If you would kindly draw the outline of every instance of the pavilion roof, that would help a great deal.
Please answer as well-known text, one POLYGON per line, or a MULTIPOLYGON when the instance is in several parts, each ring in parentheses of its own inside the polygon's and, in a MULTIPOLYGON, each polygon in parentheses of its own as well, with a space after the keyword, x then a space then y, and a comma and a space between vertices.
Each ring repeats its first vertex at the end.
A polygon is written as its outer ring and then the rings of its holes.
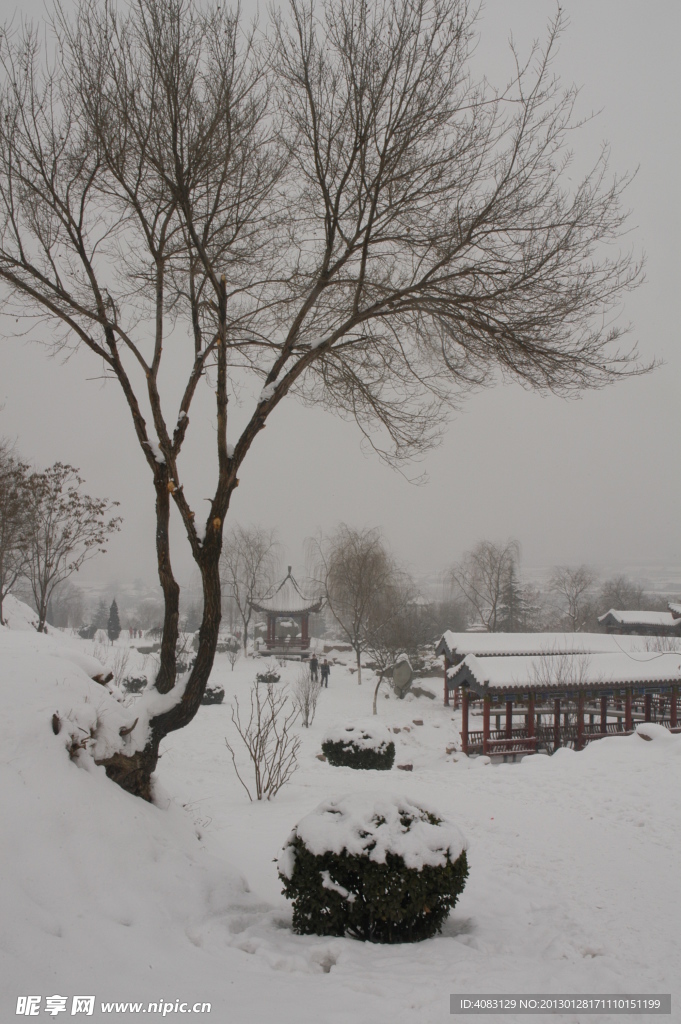
POLYGON ((669 602, 668 607, 674 618, 675 619, 681 618, 681 603, 673 602, 669 602))
POLYGON ((251 606, 254 610, 266 613, 281 615, 298 615, 302 613, 316 612, 321 609, 322 599, 304 596, 291 571, 292 567, 289 565, 287 574, 283 581, 268 595, 251 602, 251 606))
POLYGON ((561 654, 522 656, 477 657, 469 654, 459 665, 451 667, 447 673, 450 687, 464 684, 480 695, 525 693, 529 691, 560 693, 607 689, 617 686, 631 686, 637 689, 652 689, 681 683, 681 653, 630 652, 615 653, 561 654))
POLYGON ((445 654, 451 659, 471 654, 481 657, 498 657, 506 655, 524 655, 562 653, 616 653, 623 651, 640 650, 644 642, 640 637, 620 636, 604 633, 564 633, 558 632, 536 633, 465 633, 446 631, 437 645, 436 654, 445 654))

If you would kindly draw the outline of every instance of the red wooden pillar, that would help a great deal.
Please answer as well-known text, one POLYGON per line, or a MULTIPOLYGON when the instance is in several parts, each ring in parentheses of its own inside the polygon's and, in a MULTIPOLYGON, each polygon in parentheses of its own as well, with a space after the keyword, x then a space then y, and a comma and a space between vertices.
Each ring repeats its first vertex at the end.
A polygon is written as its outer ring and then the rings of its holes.
POLYGON ((580 691, 578 697, 577 720, 577 735, 575 749, 581 751, 584 746, 584 707, 585 701, 583 691, 580 691))
POLYGON ((632 702, 632 696, 631 689, 626 689, 625 704, 625 732, 633 732, 632 702))
POLYGON ((301 645, 306 646, 309 639, 309 618, 308 613, 304 613, 301 617, 301 645))
POLYGON ((483 754, 487 755, 489 746, 490 734, 490 698, 487 694, 483 699, 483 754))
POLYGON ((513 700, 506 701, 505 734, 508 739, 512 738, 513 708, 513 700))
POLYGON ((527 729, 528 739, 531 739, 535 737, 535 697, 534 693, 530 693, 528 701, 527 724, 527 729))
POLYGON ((554 752, 561 746, 560 719, 561 708, 559 699, 555 699, 554 704, 554 721, 553 726, 554 752))
POLYGON ((651 716, 652 698, 650 693, 646 693, 644 697, 644 722, 651 722, 651 716))
POLYGON ((464 754, 468 754, 469 720, 468 722, 469 703, 467 686, 461 686, 461 693, 462 719, 461 735, 462 741, 462 750, 464 754))
POLYGON ((448 660, 446 655, 444 655, 444 705, 449 706, 450 701, 449 696, 448 683, 448 679, 447 674, 449 666, 448 660))
POLYGON ((601 731, 604 735, 607 731, 607 707, 608 701, 606 696, 602 696, 600 701, 601 723, 601 731))
POLYGON ((670 700, 670 728, 677 728, 677 700, 678 688, 673 685, 670 700))

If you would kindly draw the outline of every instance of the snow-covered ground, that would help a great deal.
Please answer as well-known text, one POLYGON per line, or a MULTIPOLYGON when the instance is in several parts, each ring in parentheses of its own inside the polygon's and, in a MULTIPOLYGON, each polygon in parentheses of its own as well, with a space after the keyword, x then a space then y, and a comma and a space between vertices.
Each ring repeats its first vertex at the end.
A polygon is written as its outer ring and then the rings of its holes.
MULTIPOLYGON (((236 741, 229 708, 235 694, 242 703, 262 662, 240 659, 232 673, 226 655, 218 655, 212 681, 226 688, 225 704, 204 706, 190 727, 166 739, 159 767, 156 807, 122 793, 85 757, 72 761, 65 747, 96 719, 117 722, 121 706, 90 678, 92 644, 58 636, 44 637, 17 627, 0 630, 2 912, 0 1022, 14 1020, 18 996, 41 994, 41 1018, 49 995, 67 997, 66 1018, 74 995, 96 995, 95 1019, 134 1019, 140 1012, 101 1012, 102 1001, 132 1002, 157 1002, 170 1004, 211 1002, 209 1019, 236 1024, 348 1022, 429 1024, 451 1020, 449 1012, 449 993, 672 993, 672 1020, 681 1020, 681 884, 681 739, 649 726, 650 739, 613 737, 593 744, 580 754, 566 751, 497 767, 447 751, 458 743, 458 719, 442 705, 440 680, 424 681, 437 697, 378 698, 379 717, 394 733, 397 764, 413 764, 413 771, 357 772, 318 761, 322 734, 334 723, 370 716, 374 688, 368 671, 362 687, 344 666, 334 665, 311 729, 301 731, 300 769, 272 802, 250 803, 234 772, 225 738, 236 741), (439 808, 466 836, 471 877, 440 936, 419 944, 392 947, 293 935, 274 860, 295 823, 329 796, 365 789, 400 793, 439 808), (51 724, 55 711, 65 725, 56 736, 51 724)), ((591 1021, 579 1012, 533 1020, 591 1021)), ((282 685, 300 670, 295 666, 282 670, 282 685)), ((484 1015, 483 1021, 527 1019, 484 1015)), ((643 1019, 605 1015, 601 1021, 643 1019)))

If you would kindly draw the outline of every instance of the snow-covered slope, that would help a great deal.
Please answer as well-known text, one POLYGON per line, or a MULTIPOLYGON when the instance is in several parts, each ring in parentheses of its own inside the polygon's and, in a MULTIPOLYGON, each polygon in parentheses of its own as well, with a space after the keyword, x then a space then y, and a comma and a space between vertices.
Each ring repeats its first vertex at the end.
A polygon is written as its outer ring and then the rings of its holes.
MULTIPOLYGON (((18 599, 13 594, 9 594, 4 597, 3 602, 2 617, 6 627, 14 630, 31 631, 35 631, 38 624, 38 617, 35 611, 26 604, 18 599)), ((4 627, 0 626, 0 630, 4 627)))
MULTIPOLYGON (((95 995, 95 1019, 148 1020, 148 1002, 211 1002, 210 1020, 240 1024, 346 1022, 432 1024, 449 1021, 450 992, 673 992, 673 1021, 681 1007, 678 860, 681 843, 681 739, 649 726, 650 741, 638 736, 600 741, 579 755, 569 751, 496 767, 446 751, 456 744, 458 720, 436 700, 379 698, 380 720, 394 732, 398 764, 411 763, 414 771, 354 772, 317 761, 321 737, 332 724, 369 714, 373 690, 336 665, 310 730, 303 730, 299 772, 271 803, 251 804, 235 777, 224 739, 235 740, 228 704, 235 694, 246 701, 256 665, 242 659, 232 673, 225 656, 218 656, 213 679, 227 690, 226 704, 202 707, 193 725, 167 739, 160 764, 157 806, 148 805, 118 790, 85 752, 74 761, 66 749, 98 719, 113 730, 132 713, 89 677, 86 669, 56 653, 57 641, 24 631, 0 630, 1 851, 0 1021, 14 1019, 18 995, 68 996, 67 1018, 73 995, 95 995), (469 881, 441 936, 415 946, 373 947, 352 940, 294 936, 273 861, 296 822, 326 798, 356 789, 396 792, 427 801, 459 826, 468 843, 469 881), (141 1001, 146 1012, 102 1013, 101 1002, 141 1001), (51 726, 55 711, 62 724, 57 736, 51 726)), ((578 1013, 560 1018, 567 1023, 593 1020, 578 1013)))

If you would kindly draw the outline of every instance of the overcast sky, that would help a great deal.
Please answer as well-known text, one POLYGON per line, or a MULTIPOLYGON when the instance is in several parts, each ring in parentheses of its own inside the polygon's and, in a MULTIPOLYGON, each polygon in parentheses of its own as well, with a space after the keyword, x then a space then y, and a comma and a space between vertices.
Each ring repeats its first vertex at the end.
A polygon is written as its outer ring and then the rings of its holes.
MULTIPOLYGON (((656 372, 571 401, 535 395, 510 384, 473 395, 451 423, 439 449, 413 468, 413 476, 426 472, 430 482, 417 487, 360 450, 358 429, 321 410, 304 409, 289 399, 278 408, 244 464, 231 509, 235 521, 276 526, 288 557, 302 576, 303 540, 315 531, 332 529, 338 522, 382 527, 393 549, 414 571, 432 573, 452 562, 480 539, 518 538, 525 566, 588 562, 600 566, 681 565, 679 464, 681 371, 678 318, 681 262, 681 229, 678 184, 681 159, 680 72, 681 5, 673 0, 567 0, 561 5, 570 19, 555 66, 564 82, 581 85, 580 113, 600 112, 597 118, 574 136, 573 145, 582 165, 596 158, 601 140, 610 142, 613 171, 640 169, 628 192, 632 244, 647 255, 646 283, 626 300, 623 319, 632 321, 642 357, 665 362, 656 372)), ((94 380, 102 369, 87 352, 61 364, 38 346, 4 337, 0 338, 0 435, 15 437, 23 456, 42 466, 61 459, 80 467, 90 493, 119 499, 125 522, 108 555, 87 569, 88 579, 155 579, 153 495, 149 471, 134 438, 127 408, 116 384, 94 380)), ((545 0, 488 0, 479 22, 481 40, 475 60, 493 82, 503 84, 509 64, 507 41, 510 33, 524 52, 536 37, 543 37, 556 5, 545 0)), ((190 578, 192 563, 182 550, 173 563, 181 582, 190 578)), ((40 12, 41 6, 32 0, 20 10, 40 12)))

